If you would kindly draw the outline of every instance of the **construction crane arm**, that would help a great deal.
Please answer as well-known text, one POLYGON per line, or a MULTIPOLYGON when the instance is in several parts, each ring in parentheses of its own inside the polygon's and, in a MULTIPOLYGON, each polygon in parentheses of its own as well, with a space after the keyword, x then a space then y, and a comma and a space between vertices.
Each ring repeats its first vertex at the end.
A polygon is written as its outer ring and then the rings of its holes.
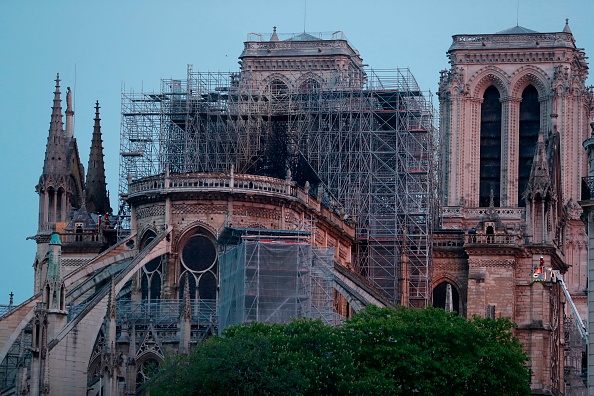
POLYGON ((562 276, 558 270, 553 270, 552 272, 556 280, 561 286, 566 298, 570 305, 575 322, 576 320, 577 327, 582 337, 587 343, 588 339, 588 335, 587 330, 575 305, 564 280, 562 276))

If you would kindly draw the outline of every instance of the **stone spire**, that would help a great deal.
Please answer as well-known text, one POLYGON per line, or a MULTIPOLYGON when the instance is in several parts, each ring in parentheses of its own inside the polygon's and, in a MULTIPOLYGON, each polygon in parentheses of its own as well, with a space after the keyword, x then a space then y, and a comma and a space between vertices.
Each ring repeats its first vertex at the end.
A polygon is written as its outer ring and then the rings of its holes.
POLYGON ((101 130, 99 112, 100 106, 97 100, 95 108, 96 110, 94 127, 91 145, 85 185, 86 195, 86 206, 89 213, 97 213, 102 214, 111 213, 111 209, 107 192, 105 172, 101 130))
POLYGON ((270 41, 279 41, 279 37, 278 37, 276 29, 277 29, 275 25, 273 28, 273 31, 270 41))
POLYGON ((46 149, 43 171, 43 176, 56 178, 62 176, 66 173, 66 146, 64 138, 62 115, 60 84, 59 73, 56 78, 56 82, 49 133, 46 149))
POLYGON ((46 281, 46 286, 45 301, 46 309, 51 310, 65 311, 65 300, 61 260, 61 246, 62 246, 59 234, 53 232, 49 244, 49 256, 46 281))
POLYGON ((572 32, 569 26, 568 22, 568 18, 566 18, 566 23, 563 30, 564 33, 568 33, 572 34, 572 32))
POLYGON ((74 119, 74 113, 72 103, 72 90, 68 86, 66 97, 67 106, 65 114, 66 114, 66 129, 65 134, 67 141, 73 137, 74 119))
POLYGON ((549 169, 543 133, 541 129, 539 133, 535 156, 533 162, 530 177, 527 188, 523 195, 528 199, 532 200, 539 194, 543 200, 552 192, 552 182, 549 169))

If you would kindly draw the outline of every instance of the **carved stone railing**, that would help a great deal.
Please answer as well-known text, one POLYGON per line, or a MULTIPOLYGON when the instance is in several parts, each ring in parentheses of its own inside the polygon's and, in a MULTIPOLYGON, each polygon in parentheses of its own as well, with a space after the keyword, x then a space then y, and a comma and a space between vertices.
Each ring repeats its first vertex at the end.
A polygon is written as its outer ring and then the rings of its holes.
POLYGON ((160 192, 165 190, 172 192, 188 190, 213 191, 228 191, 252 193, 256 192, 289 195, 297 198, 297 193, 296 188, 292 182, 263 176, 247 175, 231 175, 206 173, 204 174, 196 173, 194 174, 176 174, 165 177, 162 175, 147 177, 133 182, 129 185, 129 197, 148 192, 160 192))
POLYGON ((481 218, 489 213, 490 209, 502 219, 519 219, 525 216, 525 208, 503 207, 497 207, 493 208, 485 207, 472 208, 456 206, 444 206, 442 209, 442 216, 446 218, 451 217, 481 218))
POLYGON ((442 235, 438 234, 434 234, 433 239, 433 246, 440 248, 461 248, 464 244, 464 240, 463 235, 458 235, 454 236, 450 234, 442 235))
POLYGON ((513 48, 513 44, 527 44, 534 45, 534 42, 538 42, 538 48, 549 47, 558 47, 562 46, 571 47, 573 46, 572 34, 568 33, 559 32, 557 33, 545 33, 523 34, 499 34, 467 35, 454 35, 452 45, 449 49, 470 48, 481 48, 486 45, 492 47, 513 48))
POLYGON ((515 235, 507 235, 485 234, 465 234, 465 245, 474 244, 482 244, 505 245, 514 245, 518 246, 524 244, 521 238, 515 235))
POLYGON ((158 196, 163 194, 185 192, 204 192, 243 193, 253 195, 272 195, 281 198, 296 200, 301 202, 309 208, 317 212, 335 226, 348 233, 354 235, 354 231, 351 225, 345 219, 345 214, 338 202, 330 198, 323 202, 311 196, 308 191, 297 186, 290 179, 284 180, 263 176, 240 174, 231 174, 195 173, 193 174, 174 174, 167 177, 160 175, 143 178, 129 184, 128 200, 144 195, 153 195, 158 196))

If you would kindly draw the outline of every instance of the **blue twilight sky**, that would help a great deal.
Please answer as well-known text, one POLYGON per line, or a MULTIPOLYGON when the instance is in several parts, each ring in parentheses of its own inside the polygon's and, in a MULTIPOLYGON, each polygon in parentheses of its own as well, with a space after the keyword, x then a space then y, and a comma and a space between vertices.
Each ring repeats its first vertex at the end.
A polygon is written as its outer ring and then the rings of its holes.
MULTIPOLYGON (((237 61, 248 32, 270 33, 275 25, 280 33, 308 32, 329 32, 341 30, 362 55, 364 62, 377 69, 409 67, 423 90, 436 91, 440 70, 449 67, 445 53, 451 43, 451 35, 466 33, 494 33, 518 24, 540 32, 562 31, 567 17, 578 45, 594 55, 594 1, 586 0, 430 0, 403 1, 399 0, 309 0, 249 0, 209 0, 103 0, 99 1, 53 0, 0 0, 0 167, 4 188, 0 195, 1 221, 0 304, 7 304, 9 291, 15 292, 15 303, 20 303, 32 294, 35 242, 25 239, 37 232, 38 198, 34 190, 41 172, 48 132, 56 73, 60 72, 63 93, 69 85, 75 92, 75 137, 86 169, 93 125, 95 100, 100 102, 108 186, 112 195, 112 208, 117 208, 121 91, 160 90, 160 78, 185 78, 187 63, 202 71, 238 71, 237 61)), ((594 85, 594 76, 587 82, 594 85)))

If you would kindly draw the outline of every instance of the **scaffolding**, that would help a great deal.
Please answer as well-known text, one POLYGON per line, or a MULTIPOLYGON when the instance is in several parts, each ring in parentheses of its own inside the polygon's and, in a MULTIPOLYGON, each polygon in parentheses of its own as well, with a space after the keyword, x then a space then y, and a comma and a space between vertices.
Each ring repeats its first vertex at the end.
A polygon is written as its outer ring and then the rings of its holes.
POLYGON ((219 305, 220 331, 232 325, 255 322, 287 323, 296 318, 307 318, 320 319, 326 324, 332 325, 337 324, 337 316, 333 310, 334 303, 333 294, 333 249, 314 247, 307 242, 296 240, 272 240, 256 238, 258 239, 245 239, 238 245, 228 251, 220 257, 221 292, 219 305))
MULTIPOLYGON (((120 172, 120 195, 125 198, 129 181, 162 173, 229 172, 263 175, 284 179, 289 171, 293 180, 302 186, 309 184, 309 192, 356 224, 357 241, 353 256, 355 268, 395 301, 409 306, 424 307, 431 303, 431 236, 436 204, 436 119, 430 93, 422 92, 408 69, 376 70, 368 68, 332 69, 317 73, 278 61, 276 67, 283 68, 283 76, 277 77, 246 67, 238 73, 195 72, 189 65, 186 79, 164 79, 159 93, 123 93, 120 172)), ((245 48, 267 48, 274 42, 248 43, 245 48)), ((282 42, 284 46, 310 44, 282 42)))

